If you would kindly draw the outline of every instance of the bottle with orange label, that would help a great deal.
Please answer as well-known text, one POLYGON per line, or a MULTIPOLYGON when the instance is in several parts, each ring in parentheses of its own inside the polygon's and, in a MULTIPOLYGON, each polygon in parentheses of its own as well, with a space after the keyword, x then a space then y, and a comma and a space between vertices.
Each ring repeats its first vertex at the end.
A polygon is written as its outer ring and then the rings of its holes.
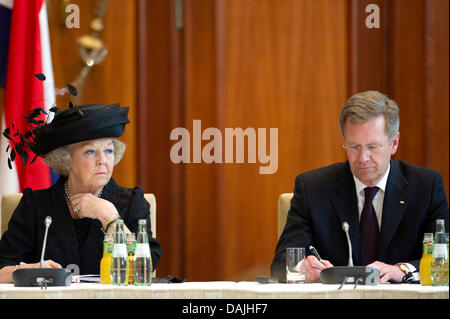
POLYGON ((424 234, 423 245, 423 255, 420 261, 420 284, 423 285, 431 286, 432 285, 431 274, 431 263, 433 248, 433 233, 426 233, 424 234))
POLYGON ((134 233, 129 233, 126 235, 126 239, 127 253, 128 255, 127 260, 128 285, 133 285, 134 283, 134 279, 133 272, 134 256, 136 244, 136 237, 134 233))
POLYGON ((114 243, 112 234, 105 234, 104 240, 103 243, 103 256, 101 260, 100 267, 100 280, 102 284, 111 284, 110 267, 111 269, 111 255, 114 243))

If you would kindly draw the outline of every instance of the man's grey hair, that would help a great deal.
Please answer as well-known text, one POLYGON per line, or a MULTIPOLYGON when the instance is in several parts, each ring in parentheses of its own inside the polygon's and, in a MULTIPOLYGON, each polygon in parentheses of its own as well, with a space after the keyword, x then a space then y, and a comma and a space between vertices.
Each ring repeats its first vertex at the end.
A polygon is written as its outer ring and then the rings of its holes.
POLYGON ((399 130, 400 121, 399 118, 399 109, 397 103, 393 100, 390 99, 385 95, 377 91, 372 90, 358 93, 349 98, 340 113, 339 122, 340 130, 344 136, 344 132, 345 124, 349 121, 352 123, 365 123, 381 115, 383 115, 385 119, 385 131, 390 141, 392 140, 399 130))
MULTIPOLYGON (((53 168, 54 171, 64 176, 68 176, 69 171, 71 166, 71 156, 69 150, 69 146, 65 145, 53 150, 46 154, 44 161, 45 164, 53 168)), ((122 158, 126 148, 126 145, 122 142, 115 138, 111 138, 114 148, 114 165, 116 165, 122 158)))

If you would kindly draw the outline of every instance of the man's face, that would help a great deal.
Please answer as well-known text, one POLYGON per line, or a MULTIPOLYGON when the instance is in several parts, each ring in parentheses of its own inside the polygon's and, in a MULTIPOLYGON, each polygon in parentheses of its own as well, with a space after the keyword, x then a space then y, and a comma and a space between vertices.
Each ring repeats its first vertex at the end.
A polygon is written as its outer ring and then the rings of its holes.
POLYGON ((395 154, 398 147, 399 139, 399 133, 396 134, 391 142, 389 140, 385 130, 385 120, 383 115, 381 115, 365 123, 352 123, 347 121, 344 128, 344 145, 352 173, 362 182, 367 186, 371 187, 376 185, 386 173, 389 163, 391 155, 395 154))

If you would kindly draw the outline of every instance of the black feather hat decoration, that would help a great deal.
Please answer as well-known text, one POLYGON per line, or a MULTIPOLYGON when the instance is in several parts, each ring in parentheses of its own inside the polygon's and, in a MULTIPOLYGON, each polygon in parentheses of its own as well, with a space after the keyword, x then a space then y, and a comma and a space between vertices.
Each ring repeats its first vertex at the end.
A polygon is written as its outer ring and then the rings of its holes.
MULTIPOLYGON (((96 104, 74 105, 69 101, 69 108, 62 111, 55 105, 49 109, 49 113, 54 113, 53 119, 49 121, 50 116, 44 108, 40 107, 33 108, 29 113, 23 115, 29 125, 28 125, 25 133, 21 132, 17 126, 12 123, 10 128, 6 128, 3 132, 3 136, 7 138, 10 142, 5 151, 9 152, 8 163, 9 168, 12 169, 12 163, 18 156, 22 158, 25 164, 32 164, 38 156, 44 157, 49 152, 59 147, 87 140, 109 137, 112 138, 119 137, 123 134, 126 124, 129 123, 128 116, 129 107, 121 107, 119 103, 108 105, 96 104), (34 158, 29 163, 29 151, 33 152, 34 158)), ((67 90, 72 96, 77 96, 77 90, 75 86, 67 84, 67 90)), ((46 76, 40 73, 34 75, 38 80, 45 81, 46 76)))
MULTIPOLYGON (((22 158, 25 165, 33 163, 40 154, 35 153, 34 150, 36 147, 35 136, 34 131, 45 126, 49 118, 48 114, 43 107, 36 107, 27 114, 24 114, 24 117, 29 124, 25 133, 20 132, 19 128, 12 123, 11 128, 7 127, 3 132, 3 136, 10 141, 5 152, 9 152, 8 163, 8 167, 12 170, 12 162, 19 156, 22 158), (28 150, 33 151, 34 158, 29 163, 29 155, 28 150)), ((39 81, 46 81, 46 76, 40 72, 34 75, 39 81)), ((55 105, 48 110, 56 115, 62 111, 55 105)), ((69 84, 68 89, 71 94, 75 96, 77 92, 76 88, 69 84)))

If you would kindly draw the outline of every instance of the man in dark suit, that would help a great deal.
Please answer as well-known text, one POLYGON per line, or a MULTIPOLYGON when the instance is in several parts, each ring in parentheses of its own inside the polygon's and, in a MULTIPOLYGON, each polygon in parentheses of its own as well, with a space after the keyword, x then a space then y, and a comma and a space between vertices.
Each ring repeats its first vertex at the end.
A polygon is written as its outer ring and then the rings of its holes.
POLYGON ((305 262, 306 274, 306 282, 318 282, 320 278, 320 271, 328 267, 348 265, 348 247, 346 237, 341 225, 344 221, 348 223, 354 265, 366 265, 380 269, 380 282, 401 282, 403 277, 411 271, 418 280, 419 263, 422 253, 422 240, 425 232, 435 233, 436 219, 443 219, 448 233, 449 213, 447 201, 440 174, 430 169, 408 164, 402 161, 390 159, 397 150, 399 143, 399 120, 397 103, 377 91, 366 91, 352 96, 346 103, 340 114, 340 127, 348 160, 298 175, 295 182, 294 192, 285 227, 278 242, 271 268, 271 275, 285 281, 285 251, 287 247, 306 247, 307 255, 305 262), (311 244, 315 247, 323 259, 321 264, 308 248, 311 244))

